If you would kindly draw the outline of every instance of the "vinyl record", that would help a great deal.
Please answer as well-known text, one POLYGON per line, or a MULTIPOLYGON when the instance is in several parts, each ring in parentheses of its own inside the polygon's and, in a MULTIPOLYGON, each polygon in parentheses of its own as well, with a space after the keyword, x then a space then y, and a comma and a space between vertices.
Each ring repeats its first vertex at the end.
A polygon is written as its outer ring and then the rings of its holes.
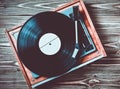
POLYGON ((30 18, 23 26, 20 32, 19 33, 17 42, 18 54, 21 60, 25 66, 33 72, 42 76, 47 76, 49 77, 58 75, 67 71, 76 64, 76 60, 72 58, 72 56, 75 46, 75 37, 74 22, 66 16, 57 12, 48 11, 50 12, 48 12, 43 12, 36 15, 30 18))

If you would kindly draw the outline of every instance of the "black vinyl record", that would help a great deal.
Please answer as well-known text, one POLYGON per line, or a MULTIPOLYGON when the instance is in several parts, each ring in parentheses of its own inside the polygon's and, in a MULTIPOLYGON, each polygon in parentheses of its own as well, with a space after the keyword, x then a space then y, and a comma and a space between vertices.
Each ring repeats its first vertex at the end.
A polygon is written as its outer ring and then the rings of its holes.
POLYGON ((66 16, 57 12, 54 12, 50 11, 48 12, 43 12, 36 15, 30 18, 23 26, 19 33, 17 42, 18 54, 21 60, 25 66, 33 72, 42 76, 49 76, 47 77, 58 75, 67 71, 75 65, 76 61, 76 60, 72 58, 73 53, 75 46, 75 37, 74 22, 66 16), (47 49, 48 53, 49 54, 42 52, 41 48, 42 50, 43 48, 43 52, 46 45, 47 47, 45 50, 47 49), (52 53, 54 54, 51 54, 49 53, 53 51, 56 50, 58 50, 52 53), (49 40, 50 36, 54 37, 49 40), (47 34, 48 35, 46 39, 45 34, 47 34), (42 41, 40 44, 40 39, 42 39, 42 41), (52 46, 52 48, 49 47, 52 46), (53 41, 55 42, 52 42, 53 41), (59 45, 56 45, 57 44, 59 45), (41 45, 43 46, 40 46, 41 45), (58 46, 60 47, 57 47, 58 46), (55 48, 56 47, 58 48, 55 48))

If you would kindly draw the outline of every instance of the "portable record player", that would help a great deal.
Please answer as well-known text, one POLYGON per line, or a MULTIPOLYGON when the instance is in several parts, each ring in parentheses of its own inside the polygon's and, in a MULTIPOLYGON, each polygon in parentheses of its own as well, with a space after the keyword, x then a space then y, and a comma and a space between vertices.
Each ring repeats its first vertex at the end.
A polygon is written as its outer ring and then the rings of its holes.
MULTIPOLYGON (((20 58, 18 55, 18 49, 17 45, 18 37, 19 33, 21 33, 21 29, 25 28, 24 27, 23 25, 19 26, 16 27, 10 30, 6 30, 6 32, 10 41, 16 56, 18 62, 22 72, 30 89, 31 89, 43 84, 60 77, 77 69, 82 67, 99 59, 106 56, 105 50, 104 49, 99 38, 91 20, 91 19, 84 4, 82 0, 73 0, 73 1, 63 5, 54 10, 53 12, 60 12, 58 13, 65 15, 67 18, 71 19, 74 23, 74 27, 75 33, 73 36, 75 35, 76 36, 71 38, 75 38, 75 48, 74 48, 72 56, 73 58, 76 57, 77 61, 76 65, 71 68, 68 70, 57 75, 51 76, 47 76, 43 74, 41 77, 41 75, 34 72, 29 69, 20 58), (80 55, 77 55, 78 54, 80 55)), ((56 37, 56 35, 50 34, 46 34, 50 36, 56 37)), ((72 32, 71 30, 70 30, 66 32, 68 32, 68 34, 72 32)), ((65 26, 73 28, 72 27, 68 25, 65 26)), ((57 42, 59 43, 60 41, 58 38, 57 42)), ((53 52, 54 55, 56 52, 56 50, 55 53, 53 52)), ((45 38, 46 36, 42 37, 45 38)), ((58 49, 55 49, 58 50, 59 48, 58 46, 58 49)), ((28 20, 27 24, 29 22, 28 20)), ((47 54, 50 55, 52 54, 47 54)), ((57 45, 59 45, 58 43, 57 45)), ((45 50, 44 52, 46 52, 45 50)), ((21 51, 21 48, 20 49, 21 51)), ((47 65, 46 66, 47 68, 47 65)))

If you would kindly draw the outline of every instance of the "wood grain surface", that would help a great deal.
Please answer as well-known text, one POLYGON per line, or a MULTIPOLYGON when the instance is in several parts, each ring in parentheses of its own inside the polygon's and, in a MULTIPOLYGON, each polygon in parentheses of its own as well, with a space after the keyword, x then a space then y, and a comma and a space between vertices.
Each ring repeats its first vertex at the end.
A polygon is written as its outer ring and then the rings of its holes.
MULTIPOLYGON (((59 79, 50 84, 43 88, 50 89, 120 89, 120 0, 82 0, 84 1, 89 13, 91 17, 98 34, 106 51, 108 56, 105 58, 99 60, 69 74, 59 79)), ((5 29, 9 29, 15 27, 13 26, 19 25, 24 22, 32 16, 40 12, 51 10, 61 5, 62 4, 66 3, 72 0, 0 0, 0 89, 28 89, 22 74, 20 70, 19 69, 17 62, 7 38, 5 34, 5 29)), ((44 89, 40 87, 36 89, 44 89)))

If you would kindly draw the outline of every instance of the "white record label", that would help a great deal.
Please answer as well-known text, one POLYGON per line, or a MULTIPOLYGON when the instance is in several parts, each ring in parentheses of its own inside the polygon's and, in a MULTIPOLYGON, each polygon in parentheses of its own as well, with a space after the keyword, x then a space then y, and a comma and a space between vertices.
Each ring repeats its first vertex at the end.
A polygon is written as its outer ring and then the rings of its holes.
POLYGON ((52 33, 47 33, 43 35, 42 36, 39 40, 39 48, 41 52, 47 55, 54 55, 59 51, 61 47, 61 43, 60 39, 56 34, 52 33))

